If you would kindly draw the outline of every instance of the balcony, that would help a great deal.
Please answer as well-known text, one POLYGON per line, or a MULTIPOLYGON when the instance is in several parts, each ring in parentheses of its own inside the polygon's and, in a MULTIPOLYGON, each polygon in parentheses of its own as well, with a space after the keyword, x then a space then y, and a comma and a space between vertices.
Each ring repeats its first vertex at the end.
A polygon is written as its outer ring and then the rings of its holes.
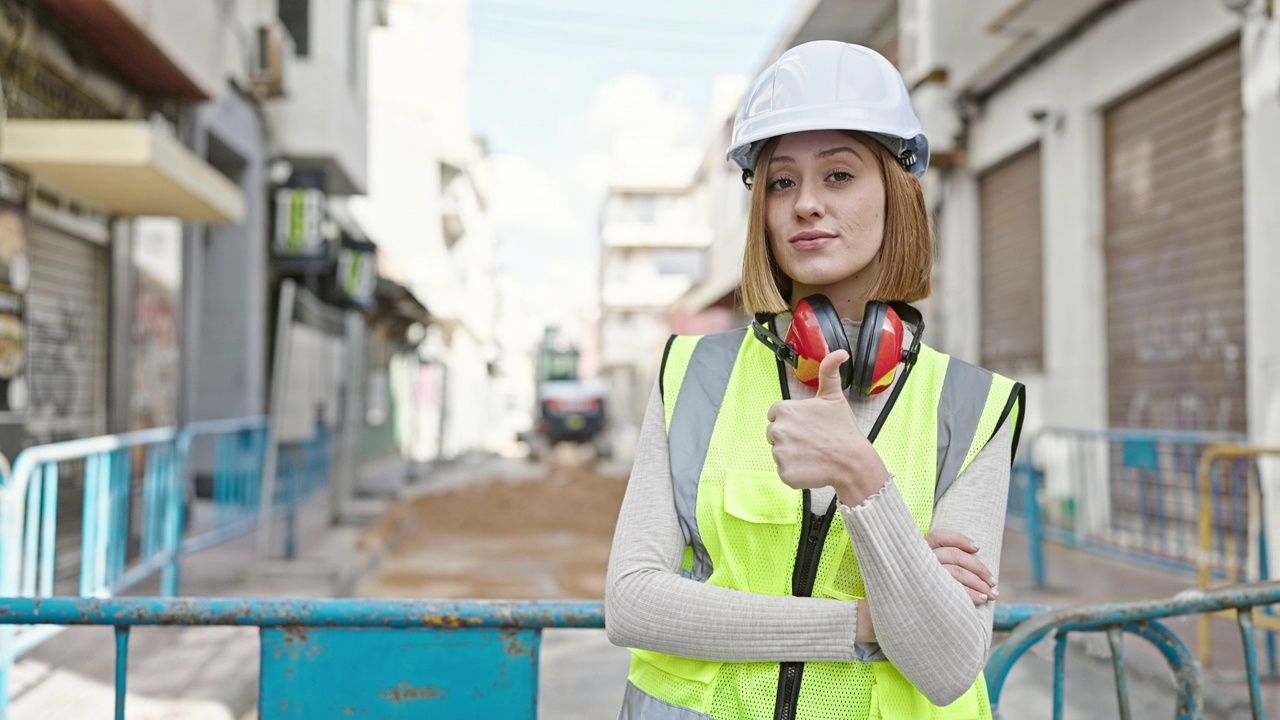
POLYGON ((108 120, 18 120, 8 120, 0 130, 0 160, 108 212, 130 216, 171 216, 191 220, 238 223, 245 218, 245 197, 240 188, 173 138, 143 122, 108 120))
POLYGON ((107 64, 144 95, 181 101, 198 101, 220 98, 224 89, 221 33, 209 30, 221 26, 221 4, 204 0, 45 0, 45 4, 76 34, 94 48, 107 64))

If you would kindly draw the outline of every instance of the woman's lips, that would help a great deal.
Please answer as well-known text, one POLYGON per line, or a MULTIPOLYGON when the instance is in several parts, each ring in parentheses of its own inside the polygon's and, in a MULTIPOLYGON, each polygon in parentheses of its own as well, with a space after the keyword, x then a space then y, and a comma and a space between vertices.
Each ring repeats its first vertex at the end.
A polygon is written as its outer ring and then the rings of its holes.
POLYGON ((793 247, 799 250, 815 250, 826 246, 837 236, 833 233, 822 231, 811 230, 801 232, 794 235, 789 239, 789 244, 793 247))

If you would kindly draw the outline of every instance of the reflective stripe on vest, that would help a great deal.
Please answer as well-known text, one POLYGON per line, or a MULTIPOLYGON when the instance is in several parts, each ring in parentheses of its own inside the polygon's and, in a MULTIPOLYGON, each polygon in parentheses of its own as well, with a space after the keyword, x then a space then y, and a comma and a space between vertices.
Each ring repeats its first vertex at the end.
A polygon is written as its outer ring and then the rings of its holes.
MULTIPOLYGON (((667 433, 676 509, 687 546, 692 548, 692 567, 683 574, 704 583, 712 572, 712 564, 697 529, 696 516, 698 482, 715 422, 734 366, 734 362, 746 333, 745 329, 705 337, 699 342, 696 337, 675 341, 695 343, 684 365, 685 369, 671 395, 672 411, 668 414, 667 433), (697 392, 678 392, 681 387, 698 388, 697 392)), ((672 352, 681 350, 673 345, 672 352)))
MULTIPOLYGON (((771 353, 742 331, 711 336, 674 338, 664 361, 662 387, 677 511, 698 572, 685 572, 701 581, 745 591, 787 595, 803 511, 800 493, 780 482, 768 448, 760 443, 769 404, 782 398, 784 377, 771 353)), ((1016 438, 1021 419, 1020 385, 923 347, 874 443, 892 473, 922 534, 927 531, 935 501, 983 448, 1006 418, 1012 415, 1016 438)), ((635 649, 630 677, 640 702, 680 708, 712 718, 772 718, 779 663, 714 663, 635 649)), ((960 700, 945 708, 935 708, 888 662, 806 662, 798 699, 801 708, 821 707, 833 718, 899 717, 990 718, 982 677, 960 700)), ((865 591, 847 532, 832 532, 824 543, 813 584, 814 596, 841 599, 863 598, 865 591)), ((678 717, 653 710, 634 717, 678 717)))

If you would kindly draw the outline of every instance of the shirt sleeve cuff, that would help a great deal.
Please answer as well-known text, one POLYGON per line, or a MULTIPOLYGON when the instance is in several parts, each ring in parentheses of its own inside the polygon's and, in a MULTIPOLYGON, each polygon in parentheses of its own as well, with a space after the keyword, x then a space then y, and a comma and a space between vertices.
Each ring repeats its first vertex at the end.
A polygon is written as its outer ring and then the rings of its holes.
POLYGON ((853 512, 859 512, 866 508, 875 506, 875 504, 884 502, 882 498, 885 496, 891 485, 894 485, 894 475, 891 473, 880 490, 864 499, 863 502, 856 506, 849 506, 838 500, 838 507, 843 516, 853 512))

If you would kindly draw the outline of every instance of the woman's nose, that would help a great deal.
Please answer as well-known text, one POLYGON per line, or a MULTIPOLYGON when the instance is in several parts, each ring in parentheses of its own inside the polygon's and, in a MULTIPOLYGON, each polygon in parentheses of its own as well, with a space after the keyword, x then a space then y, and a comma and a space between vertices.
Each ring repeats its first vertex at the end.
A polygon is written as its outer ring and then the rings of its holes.
POLYGON ((819 217, 823 216, 823 207, 821 199, 815 191, 811 189, 811 185, 807 183, 801 185, 796 193, 795 210, 797 216, 802 218, 819 217))

